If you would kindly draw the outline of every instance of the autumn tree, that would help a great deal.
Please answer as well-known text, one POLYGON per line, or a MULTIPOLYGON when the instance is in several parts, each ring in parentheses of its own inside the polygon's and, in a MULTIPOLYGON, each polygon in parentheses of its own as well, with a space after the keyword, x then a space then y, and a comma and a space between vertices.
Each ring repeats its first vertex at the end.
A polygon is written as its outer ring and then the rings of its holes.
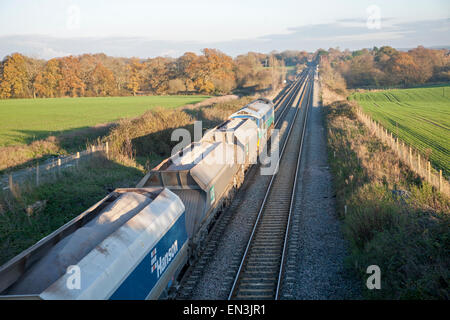
POLYGON ((305 51, 289 50, 287 50, 282 52, 275 55, 276 57, 279 61, 283 61, 286 66, 295 66, 305 64, 308 60, 309 54, 305 51))
POLYGON ((85 89, 86 85, 81 79, 81 70, 79 60, 75 57, 71 56, 67 56, 59 59, 61 77, 58 83, 58 91, 60 96, 70 96, 75 97, 80 96, 84 96, 85 89))
POLYGON ((446 82, 450 81, 450 54, 448 50, 433 50, 434 58, 433 77, 429 80, 434 81, 442 81, 446 82))
POLYGON ((214 87, 214 92, 220 94, 229 93, 235 86, 235 76, 233 70, 233 61, 231 57, 217 50, 213 49, 204 49, 203 52, 206 61, 205 66, 206 71, 205 76, 207 80, 211 81, 214 87))
POLYGON ((245 88, 253 86, 257 83, 255 77, 258 69, 262 67, 260 63, 255 56, 249 53, 245 55, 240 55, 235 58, 235 72, 237 84, 240 87, 245 88))
POLYGON ((34 85, 37 77, 42 71, 46 62, 43 60, 31 58, 25 56, 25 66, 27 77, 27 93, 28 91, 27 98, 30 94, 32 98, 36 98, 37 96, 36 90, 34 85))
POLYGON ((434 61, 434 56, 431 50, 426 49, 422 45, 408 52, 415 64, 418 71, 417 78, 417 83, 424 83, 431 78, 433 74, 434 61))
POLYGON ((407 52, 410 54, 418 68, 418 77, 417 81, 421 84, 426 82, 430 80, 439 81, 449 81, 450 79, 448 71, 450 70, 450 57, 445 51, 447 50, 436 50, 424 48, 423 46, 418 46, 418 47, 407 52), (445 77, 445 70, 447 70, 447 77, 445 77))
POLYGON ((183 81, 187 91, 195 91, 194 84, 194 78, 196 77, 197 71, 200 67, 200 57, 194 53, 190 52, 186 52, 184 55, 177 59, 176 63, 176 71, 177 77, 183 81))
POLYGON ((42 97, 52 98, 57 96, 58 94, 59 81, 61 80, 62 76, 60 71, 60 67, 58 59, 52 59, 47 62, 42 71, 37 75, 33 86, 37 96, 42 97))
POLYGON ((111 57, 104 54, 95 54, 94 56, 96 59, 96 64, 100 63, 106 68, 112 72, 114 77, 115 87, 114 94, 121 95, 125 95, 130 94, 126 87, 128 76, 128 66, 130 59, 119 57, 111 57))
POLYGON ((253 88, 256 90, 264 90, 277 85, 283 81, 285 77, 284 63, 276 58, 276 54, 269 55, 269 56, 251 52, 247 53, 249 54, 241 55, 235 58, 235 70, 237 86, 243 88, 253 88))
POLYGON ((336 71, 331 65, 330 61, 326 59, 321 59, 320 67, 319 72, 321 79, 322 83, 326 86, 335 90, 342 95, 346 94, 346 82, 341 73, 336 71))
POLYGON ((136 58, 133 58, 130 63, 127 67, 127 82, 126 86, 132 93, 134 96, 139 91, 143 80, 143 73, 142 71, 144 67, 144 64, 140 62, 140 60, 136 58))
POLYGON ((107 68, 100 63, 98 63, 92 71, 89 76, 88 85, 87 83, 87 88, 94 93, 94 96, 107 96, 114 95, 116 91, 115 79, 112 71, 107 68))
POLYGON ((27 92, 29 78, 28 80, 26 65, 24 56, 18 53, 14 53, 3 60, 0 74, 1 74, 0 85, 0 98, 22 98, 26 97, 29 92, 27 92))
POLYGON ((389 72, 392 77, 397 80, 398 83, 402 83, 404 85, 410 85, 419 82, 421 77, 419 73, 421 73, 417 65, 413 59, 412 56, 405 52, 400 52, 395 55, 390 59, 389 68, 389 72))
MULTIPOLYGON (((214 92, 214 85, 211 80, 214 67, 214 57, 210 53, 208 58, 206 55, 198 56, 193 53, 187 53, 181 58, 182 66, 182 72, 187 79, 191 82, 193 89, 199 92, 208 94, 214 92)), ((209 49, 206 49, 207 54, 209 49)))
POLYGON ((360 86, 364 86, 377 85, 381 76, 381 72, 375 68, 374 57, 370 53, 366 52, 354 57, 349 64, 348 71, 344 75, 348 85, 351 87, 360 86))
POLYGON ((158 94, 162 94, 167 92, 168 88, 168 84, 170 76, 169 67, 171 63, 167 58, 158 57, 153 59, 149 59, 144 65, 144 85, 147 89, 153 93, 158 94))

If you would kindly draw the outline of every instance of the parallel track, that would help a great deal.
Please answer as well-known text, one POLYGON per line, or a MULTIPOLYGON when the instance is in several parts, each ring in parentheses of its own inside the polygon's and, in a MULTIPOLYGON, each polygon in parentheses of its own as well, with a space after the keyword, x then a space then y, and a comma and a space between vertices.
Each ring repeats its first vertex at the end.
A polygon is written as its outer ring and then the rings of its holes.
MULTIPOLYGON (((309 80, 301 98, 292 123, 281 151, 281 157, 277 174, 272 176, 242 259, 229 294, 228 299, 278 299, 283 272, 287 241, 289 236, 289 228, 295 195, 298 170, 301 158, 301 153, 312 89, 313 80, 309 80), (300 117, 299 110, 305 110, 300 117), (304 107, 300 109, 304 103, 304 107)), ((314 78, 310 74, 309 79, 314 78)))

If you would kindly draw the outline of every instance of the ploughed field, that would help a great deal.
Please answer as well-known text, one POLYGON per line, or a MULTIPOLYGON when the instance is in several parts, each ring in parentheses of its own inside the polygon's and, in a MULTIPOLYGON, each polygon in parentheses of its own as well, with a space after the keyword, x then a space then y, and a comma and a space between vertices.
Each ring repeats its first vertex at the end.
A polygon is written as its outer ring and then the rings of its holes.
POLYGON ((146 111, 155 107, 174 108, 184 105, 198 103, 209 96, 177 95, 175 96, 148 96, 126 97, 105 97, 30 99, 14 99, 0 100, 0 146, 27 144, 34 140, 45 138, 49 136, 79 129, 116 121, 122 118, 134 117, 142 114, 146 111))
POLYGON ((428 154, 434 168, 442 169, 445 176, 450 175, 450 85, 433 87, 389 90, 375 92, 355 93, 351 95, 349 99, 357 101, 366 113, 370 114, 372 118, 380 123, 395 135, 398 135, 401 140, 419 150, 424 155, 428 154))

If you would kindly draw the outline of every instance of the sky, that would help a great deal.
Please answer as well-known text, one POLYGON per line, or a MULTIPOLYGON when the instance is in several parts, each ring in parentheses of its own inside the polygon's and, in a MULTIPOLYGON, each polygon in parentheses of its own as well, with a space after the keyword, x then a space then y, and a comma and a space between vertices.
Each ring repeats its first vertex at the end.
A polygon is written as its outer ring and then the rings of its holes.
POLYGON ((368 47, 388 45, 398 48, 410 48, 418 45, 443 47, 450 45, 450 0, 409 1, 321 0, 310 1, 292 0, 162 0, 158 1, 152 0, 0 0, 0 59, 13 52, 20 52, 34 57, 47 59, 63 55, 104 52, 109 55, 130 57, 179 56, 188 51, 198 52, 205 47, 216 48, 233 56, 250 51, 266 52, 288 50, 286 49, 313 51, 319 48, 339 47, 352 50, 368 47))

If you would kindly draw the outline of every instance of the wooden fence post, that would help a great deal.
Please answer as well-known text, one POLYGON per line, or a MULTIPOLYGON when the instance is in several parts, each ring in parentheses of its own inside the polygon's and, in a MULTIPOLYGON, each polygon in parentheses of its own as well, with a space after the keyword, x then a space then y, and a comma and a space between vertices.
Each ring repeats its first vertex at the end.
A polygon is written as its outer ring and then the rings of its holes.
POLYGON ((412 161, 412 149, 410 145, 409 147, 409 159, 411 161, 409 161, 412 168, 413 159, 412 161))
POLYGON ((61 166, 61 159, 59 156, 57 161, 58 169, 58 174, 60 174, 61 166))
POLYGON ((418 164, 418 168, 420 174, 421 168, 421 160, 420 155, 421 154, 417 153, 418 159, 417 157, 418 164))
POLYGON ((12 192, 13 190, 13 179, 12 174, 9 174, 9 187, 12 192))
POLYGON ((39 186, 39 162, 37 162, 36 169, 36 185, 39 186))

